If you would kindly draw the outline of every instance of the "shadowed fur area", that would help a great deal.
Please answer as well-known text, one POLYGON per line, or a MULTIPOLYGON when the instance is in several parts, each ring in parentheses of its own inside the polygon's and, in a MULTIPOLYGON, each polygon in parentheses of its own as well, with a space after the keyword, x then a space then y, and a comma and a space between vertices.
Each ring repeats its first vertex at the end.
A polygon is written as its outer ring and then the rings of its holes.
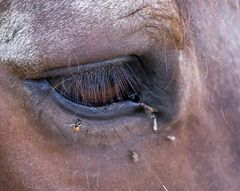
POLYGON ((176 0, 172 1, 166 0, 44 0, 40 1, 28 0, 0 0, 0 183, 0 191, 46 191, 50 190, 71 191, 85 190, 108 191, 134 190, 167 191, 238 191, 240 187, 240 118, 240 58, 239 54, 240 40, 240 2, 236 0, 215 1, 211 0, 176 0), (124 63, 114 63, 123 58, 124 63))

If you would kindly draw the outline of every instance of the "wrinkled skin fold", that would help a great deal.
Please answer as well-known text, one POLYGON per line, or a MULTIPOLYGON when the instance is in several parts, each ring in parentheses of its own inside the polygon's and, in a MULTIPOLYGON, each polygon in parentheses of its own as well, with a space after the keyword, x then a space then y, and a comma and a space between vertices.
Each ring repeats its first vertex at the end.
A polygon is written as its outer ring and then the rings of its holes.
POLYGON ((74 0, 64 1, 44 0, 40 1, 28 0, 1 0, 0 5, 0 184, 0 190, 7 191, 36 190, 61 190, 65 191, 76 190, 116 190, 211 191, 238 191, 240 187, 240 118, 240 64, 239 54, 240 40, 240 1, 214 1, 208 0, 198 1, 178 0, 174 1, 162 0, 110 0, 102 1, 74 0), (83 131, 75 132, 65 126, 83 112, 84 108, 77 114, 70 110, 66 110, 56 101, 59 97, 49 94, 48 87, 36 80, 37 76, 48 70, 58 68, 104 61, 135 54, 142 62, 145 70, 144 83, 154 88, 145 88, 143 92, 143 101, 161 110, 161 115, 157 115, 157 132, 153 132, 151 122, 144 112, 132 113, 108 119, 81 118, 83 131))

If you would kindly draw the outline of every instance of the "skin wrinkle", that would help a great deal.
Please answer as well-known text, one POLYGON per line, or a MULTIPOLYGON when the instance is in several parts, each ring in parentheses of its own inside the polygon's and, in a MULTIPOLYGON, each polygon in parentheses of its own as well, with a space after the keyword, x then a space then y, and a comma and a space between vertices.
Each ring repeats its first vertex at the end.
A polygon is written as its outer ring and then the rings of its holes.
MULTIPOLYGON (((133 189, 152 190, 159 188, 159 182, 155 180, 153 175, 147 167, 151 166, 153 173, 160 176, 168 190, 239 190, 239 154, 238 150, 239 140, 239 98, 240 91, 233 91, 239 88, 239 67, 238 63, 239 27, 239 15, 232 15, 228 7, 218 7, 222 3, 214 4, 211 0, 211 6, 208 10, 205 1, 185 1, 185 7, 192 15, 189 24, 188 33, 191 37, 193 47, 188 48, 197 56, 193 63, 199 66, 201 79, 200 84, 193 73, 190 79, 194 78, 196 85, 205 86, 199 94, 191 96, 191 107, 186 110, 187 116, 182 118, 182 123, 177 123, 173 129, 182 129, 178 134, 175 130, 178 140, 175 145, 160 140, 160 135, 153 138, 135 137, 113 147, 110 153, 106 148, 107 158, 98 157, 94 153, 103 149, 100 147, 88 149, 89 177, 95 173, 90 170, 102 162, 103 169, 99 184, 99 190, 126 190, 125 178, 130 181, 133 189), (137 151, 143 155, 148 164, 144 164, 144 160, 134 165, 129 164, 123 153, 127 153, 125 145, 134 150, 137 146, 137 151), (228 22, 229 17, 225 17, 225 21, 218 22, 221 15, 232 16, 228 22), (211 96, 214 101, 211 110, 207 107, 211 96), (223 119, 234 130, 230 132, 223 119), (198 99, 202 101, 200 107, 196 109, 198 99), (228 32, 233 32, 227 35, 225 28, 229 28, 228 32), (206 59, 208 64, 206 78, 206 59), (220 30, 221 35, 218 36, 220 30)), ((0 138, 0 148, 6 152, 1 152, 1 166, 6 166, 13 161, 12 174, 22 178, 24 183, 32 190, 76 190, 80 187, 87 189, 86 176, 82 171, 84 163, 84 151, 79 147, 75 149, 64 146, 60 149, 47 141, 46 137, 39 136, 34 129, 34 124, 28 125, 26 117, 32 118, 21 104, 8 104, 23 97, 18 94, 17 89, 10 93, 10 88, 3 89, 3 78, 0 83, 1 93, 1 127, 10 127, 1 129, 0 138), (79 174, 74 177, 70 175, 77 167, 79 174), (51 156, 51 151, 56 151, 55 155, 51 156), (23 109, 18 114, 19 108, 23 109), (52 174, 57 171, 57 176, 52 174), (35 172, 31 174, 28 170, 35 172), (13 139, 10 143, 9 138, 13 139)), ((105 139, 112 139, 108 134, 105 139)), ((21 189, 17 185, 15 190, 21 189)), ((10 81, 17 81, 15 78, 10 81)))

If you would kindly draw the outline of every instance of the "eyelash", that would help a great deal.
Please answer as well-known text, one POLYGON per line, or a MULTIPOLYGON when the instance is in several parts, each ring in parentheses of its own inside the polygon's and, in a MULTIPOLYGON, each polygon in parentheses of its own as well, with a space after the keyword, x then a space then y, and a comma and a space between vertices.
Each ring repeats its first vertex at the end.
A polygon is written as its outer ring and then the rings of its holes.
POLYGON ((97 107, 106 105, 114 102, 118 102, 127 100, 131 100, 137 102, 140 100, 140 87, 141 81, 134 71, 134 66, 131 66, 136 63, 124 63, 120 64, 102 65, 99 67, 95 67, 85 68, 79 69, 79 72, 62 76, 49 77, 48 80, 50 83, 59 94, 70 100, 74 102, 82 105, 93 106, 97 107))
MULTIPOLYGON (((172 67, 168 71, 168 78, 166 79, 161 74, 162 69, 165 65, 164 62, 154 63, 143 58, 139 58, 135 56, 128 56, 126 57, 95 63, 92 63, 52 69, 35 75, 34 79, 25 80, 25 86, 33 93, 33 97, 39 100, 46 97, 62 109, 65 113, 89 119, 93 119, 108 120, 117 117, 128 116, 131 114, 137 114, 144 111, 152 120, 152 116, 148 113, 153 113, 161 117, 161 121, 165 123, 171 120, 178 113, 178 105, 176 85, 174 79, 178 76, 174 75, 172 67), (164 88, 167 83, 169 88, 164 88), (168 82, 171 78, 171 84, 168 82)), ((170 64, 176 65, 173 59, 170 64)), ((169 58, 175 58, 173 53, 169 58)))

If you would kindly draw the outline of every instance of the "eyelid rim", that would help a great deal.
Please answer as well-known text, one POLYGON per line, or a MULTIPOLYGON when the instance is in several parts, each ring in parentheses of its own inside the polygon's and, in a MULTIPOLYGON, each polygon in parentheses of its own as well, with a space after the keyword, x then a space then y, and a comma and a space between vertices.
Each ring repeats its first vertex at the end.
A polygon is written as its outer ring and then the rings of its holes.
POLYGON ((46 71, 36 75, 33 79, 40 79, 52 77, 66 76, 74 74, 80 74, 83 72, 87 72, 93 70, 95 70, 102 67, 109 67, 127 63, 128 64, 135 63, 139 63, 140 65, 140 62, 136 56, 123 56, 125 57, 121 57, 113 59, 100 62, 84 64, 72 66, 70 65, 66 67, 61 68, 57 68, 46 71))
POLYGON ((87 118, 92 118, 100 120, 107 120, 120 117, 125 116, 143 111, 142 105, 139 101, 139 103, 131 101, 127 101, 115 103, 112 103, 108 105, 99 107, 93 107, 81 105, 71 101, 60 95, 58 92, 54 91, 47 80, 37 80, 39 81, 31 80, 26 80, 24 83, 25 87, 26 87, 32 92, 34 92, 34 96, 42 94, 43 95, 47 95, 60 107, 64 110, 80 117, 87 118))

